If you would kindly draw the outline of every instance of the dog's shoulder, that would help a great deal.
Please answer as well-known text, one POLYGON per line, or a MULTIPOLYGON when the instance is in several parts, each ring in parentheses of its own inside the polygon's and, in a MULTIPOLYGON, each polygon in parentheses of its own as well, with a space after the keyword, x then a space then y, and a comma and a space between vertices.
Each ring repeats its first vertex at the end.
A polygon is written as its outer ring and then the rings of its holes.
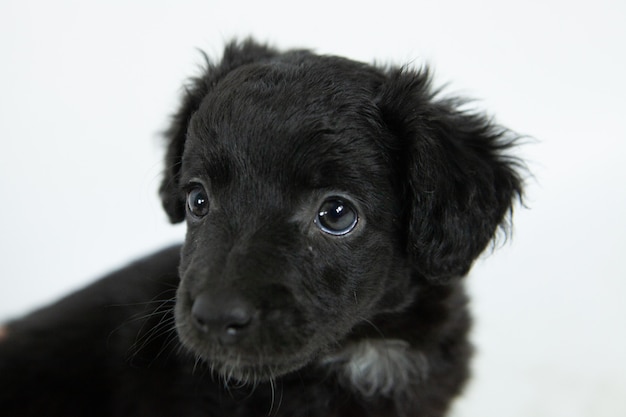
POLYGON ((91 327, 96 327, 100 320, 112 321, 117 317, 126 317, 128 312, 150 301, 161 292, 175 287, 178 280, 177 270, 180 248, 176 246, 163 250, 134 262, 84 287, 45 307, 35 311, 20 319, 8 324, 7 332, 15 337, 19 334, 58 327, 66 327, 89 323, 91 327), (106 314, 99 314, 106 311, 106 314))
POLYGON ((135 262, 48 306, 19 319, 0 326, 0 399, 2 413, 14 411, 20 415, 100 415, 96 409, 109 394, 111 381, 117 380, 122 386, 142 375, 128 375, 125 382, 121 377, 136 367, 143 367, 146 361, 154 361, 168 341, 175 336, 171 319, 177 280, 178 248, 174 247, 135 262))

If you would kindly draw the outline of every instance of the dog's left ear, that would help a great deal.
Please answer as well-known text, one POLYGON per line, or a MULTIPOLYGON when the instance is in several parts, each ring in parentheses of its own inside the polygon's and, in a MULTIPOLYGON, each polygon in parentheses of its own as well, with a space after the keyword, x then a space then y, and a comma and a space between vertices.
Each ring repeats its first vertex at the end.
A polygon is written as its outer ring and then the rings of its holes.
POLYGON ((401 180, 403 190, 407 249, 417 271, 430 281, 439 282, 466 275, 473 262, 493 238, 498 226, 505 225, 514 200, 522 197, 522 183, 518 170, 522 164, 505 153, 515 144, 510 131, 492 124, 485 116, 461 110, 464 101, 453 99, 439 99, 431 87, 427 71, 392 70, 388 73, 386 82, 381 88, 378 100, 384 121, 399 142, 397 148, 402 167, 401 180))
POLYGON ((233 41, 226 46, 221 61, 217 64, 213 64, 205 54, 206 67, 200 77, 190 79, 185 89, 179 109, 173 117, 169 127, 165 132, 165 137, 167 141, 167 152, 165 158, 165 168, 164 177, 159 191, 163 206, 168 215, 171 222, 176 223, 183 221, 185 217, 185 203, 180 193, 179 178, 188 127, 191 118, 198 109, 206 95, 227 73, 240 66, 270 58, 278 54, 278 52, 264 44, 259 44, 250 38, 240 43, 233 41))

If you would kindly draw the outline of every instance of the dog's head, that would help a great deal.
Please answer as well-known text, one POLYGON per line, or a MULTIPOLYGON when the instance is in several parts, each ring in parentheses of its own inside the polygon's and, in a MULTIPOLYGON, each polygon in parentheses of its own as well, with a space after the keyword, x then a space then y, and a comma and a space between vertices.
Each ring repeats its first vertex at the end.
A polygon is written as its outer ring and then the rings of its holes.
POLYGON ((176 313, 177 326, 182 342, 224 376, 240 379, 265 379, 303 367, 322 354, 336 348, 354 327, 382 313, 400 312, 413 302, 418 281, 438 285, 466 274, 475 258, 483 251, 504 219, 521 187, 514 163, 501 152, 510 146, 506 132, 491 125, 483 117, 459 111, 457 101, 436 99, 425 71, 383 69, 335 57, 318 56, 302 50, 281 53, 250 41, 228 46, 220 63, 207 65, 205 73, 192 81, 167 133, 169 145, 161 197, 172 222, 187 221, 188 231, 182 254, 176 313))

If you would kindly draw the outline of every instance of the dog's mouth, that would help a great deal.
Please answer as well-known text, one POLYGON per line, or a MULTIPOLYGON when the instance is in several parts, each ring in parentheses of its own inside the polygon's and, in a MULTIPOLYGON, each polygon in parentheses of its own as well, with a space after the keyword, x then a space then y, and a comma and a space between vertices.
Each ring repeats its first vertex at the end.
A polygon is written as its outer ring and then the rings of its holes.
POLYGON ((239 384, 255 384, 261 382, 266 382, 296 371, 306 366, 311 360, 309 355, 293 355, 289 357, 274 358, 270 358, 265 355, 234 354, 218 355, 214 352, 211 356, 203 359, 210 368, 213 373, 220 376, 226 382, 233 382, 239 384))
POLYGON ((254 349, 250 345, 236 346, 226 346, 203 339, 199 339, 191 333, 181 332, 179 328, 179 336, 183 345, 189 349, 210 368, 211 372, 218 375, 226 381, 232 381, 243 384, 265 382, 301 369, 318 357, 323 350, 311 343, 296 350, 285 351, 272 343, 259 343, 254 349))

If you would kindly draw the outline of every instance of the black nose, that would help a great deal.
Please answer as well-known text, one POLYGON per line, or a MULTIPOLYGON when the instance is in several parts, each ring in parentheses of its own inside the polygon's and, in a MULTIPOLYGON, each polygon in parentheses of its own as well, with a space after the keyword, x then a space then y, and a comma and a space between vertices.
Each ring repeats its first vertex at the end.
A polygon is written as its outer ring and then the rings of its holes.
POLYGON ((236 292, 232 291, 209 291, 201 292, 194 300, 191 311, 193 322, 197 329, 214 337, 223 343, 230 344, 237 342, 246 334, 247 334, 253 325, 255 320, 255 309, 243 296, 236 292))

